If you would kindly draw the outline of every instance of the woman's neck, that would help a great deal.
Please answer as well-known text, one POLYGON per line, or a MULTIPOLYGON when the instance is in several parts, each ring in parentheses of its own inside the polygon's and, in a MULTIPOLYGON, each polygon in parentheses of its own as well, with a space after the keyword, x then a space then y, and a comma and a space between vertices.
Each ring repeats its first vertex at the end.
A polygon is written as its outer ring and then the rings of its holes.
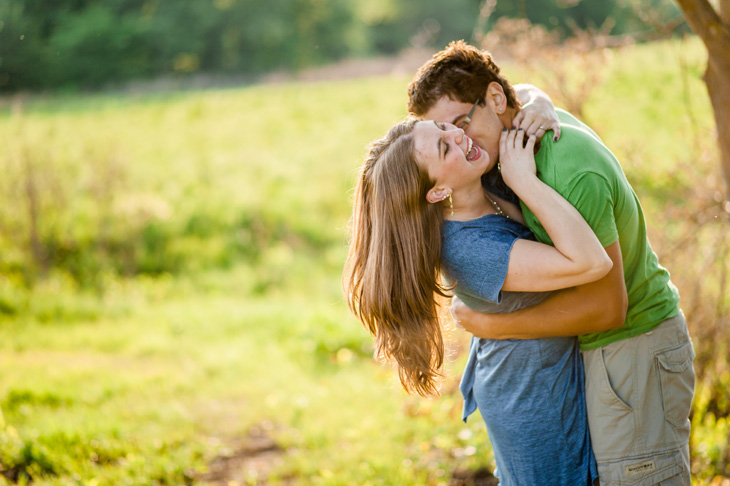
POLYGON ((478 184, 466 187, 452 193, 453 209, 450 206, 448 199, 445 201, 443 217, 448 220, 463 221, 467 221, 479 218, 488 214, 493 214, 496 212, 493 206, 488 200, 484 193, 480 180, 478 184))

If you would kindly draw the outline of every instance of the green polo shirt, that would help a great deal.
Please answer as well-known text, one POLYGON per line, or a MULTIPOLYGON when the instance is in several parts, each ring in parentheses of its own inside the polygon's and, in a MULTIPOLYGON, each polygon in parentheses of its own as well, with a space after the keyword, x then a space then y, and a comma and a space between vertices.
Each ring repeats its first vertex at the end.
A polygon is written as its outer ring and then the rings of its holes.
MULTIPOLYGON (((582 350, 590 350, 649 331, 665 320, 679 314, 679 296, 676 287, 671 283, 669 272, 659 264, 647 238, 645 221, 639 200, 627 180, 617 159, 590 128, 565 111, 558 110, 561 126, 561 138, 556 144, 547 136, 543 138, 540 149, 535 157, 539 178, 567 199, 582 214, 605 248, 619 240, 623 261, 623 268, 628 298, 628 311, 624 325, 617 329, 578 336, 582 350)), ((540 242, 552 244, 547 232, 529 209, 522 203, 523 213, 527 224, 540 242)))

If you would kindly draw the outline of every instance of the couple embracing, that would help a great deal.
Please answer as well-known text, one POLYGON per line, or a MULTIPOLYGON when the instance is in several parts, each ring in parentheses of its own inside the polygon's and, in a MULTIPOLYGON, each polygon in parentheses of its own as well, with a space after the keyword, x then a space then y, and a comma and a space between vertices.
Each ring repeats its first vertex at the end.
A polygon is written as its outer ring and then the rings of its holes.
POLYGON ((693 350, 676 289, 648 243, 642 209, 616 158, 590 128, 565 111, 554 109, 548 97, 531 86, 514 90, 488 53, 456 41, 423 65, 408 88, 411 117, 391 128, 385 137, 372 143, 358 179, 354 202, 351 242, 343 279, 349 306, 375 338, 377 354, 396 362, 403 387, 425 396, 436 394, 444 353, 437 299, 454 294, 451 310, 457 325, 474 335, 460 388, 464 397, 464 420, 478 408, 488 430, 501 485, 690 485, 689 418, 694 385, 693 350))

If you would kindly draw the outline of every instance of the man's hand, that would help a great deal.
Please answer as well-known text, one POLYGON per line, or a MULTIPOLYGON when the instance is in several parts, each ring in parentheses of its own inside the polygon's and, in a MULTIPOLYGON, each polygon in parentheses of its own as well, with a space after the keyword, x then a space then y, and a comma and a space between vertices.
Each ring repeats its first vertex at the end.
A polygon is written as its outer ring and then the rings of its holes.
POLYGON ((481 338, 492 339, 493 337, 489 336, 488 329, 484 325, 489 318, 489 314, 480 314, 467 307, 455 294, 452 298, 450 310, 452 316, 457 327, 461 328, 475 336, 481 338), (479 314, 479 320, 474 318, 479 314))

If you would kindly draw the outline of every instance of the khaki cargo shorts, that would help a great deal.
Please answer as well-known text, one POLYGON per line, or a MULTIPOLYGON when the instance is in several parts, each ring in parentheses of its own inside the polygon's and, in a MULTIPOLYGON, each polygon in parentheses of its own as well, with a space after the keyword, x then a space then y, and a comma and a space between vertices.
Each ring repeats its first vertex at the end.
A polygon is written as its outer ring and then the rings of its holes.
POLYGON ((645 486, 656 485, 669 486, 690 485, 689 438, 690 424, 689 420, 695 380, 693 361, 695 355, 684 315, 680 312, 678 316, 665 321, 652 331, 593 350, 583 352, 586 377, 586 397, 588 418, 592 444, 597 461, 601 486, 645 486))

